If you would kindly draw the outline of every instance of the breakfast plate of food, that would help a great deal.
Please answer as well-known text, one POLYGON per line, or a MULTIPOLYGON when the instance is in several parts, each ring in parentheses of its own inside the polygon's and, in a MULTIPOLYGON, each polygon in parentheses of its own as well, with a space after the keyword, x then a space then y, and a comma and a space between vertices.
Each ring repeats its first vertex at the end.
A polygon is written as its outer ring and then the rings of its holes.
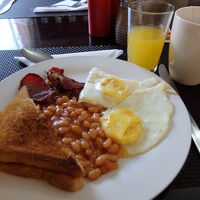
POLYGON ((187 157, 190 147, 191 141, 190 122, 187 110, 179 95, 165 82, 153 73, 135 65, 122 60, 99 57, 85 57, 84 56, 53 59, 36 64, 19 71, 0 82, 1 97, 0 106, 0 194, 3 199, 48 199, 67 200, 84 199, 103 200, 114 199, 118 200, 125 199, 152 199, 165 189, 179 173, 187 157))

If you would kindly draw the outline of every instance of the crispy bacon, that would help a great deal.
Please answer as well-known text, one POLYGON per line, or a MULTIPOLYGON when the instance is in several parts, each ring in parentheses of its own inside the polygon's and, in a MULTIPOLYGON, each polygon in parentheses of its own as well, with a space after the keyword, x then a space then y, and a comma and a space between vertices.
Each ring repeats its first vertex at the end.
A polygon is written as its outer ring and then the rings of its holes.
POLYGON ((38 75, 33 73, 30 73, 25 76, 21 81, 19 87, 20 88, 25 85, 27 88, 29 95, 34 101, 36 103, 41 105, 45 104, 46 105, 53 102, 57 97, 64 93, 70 97, 76 96, 78 98, 80 93, 84 86, 84 83, 81 83, 69 78, 65 76, 64 75, 64 70, 60 68, 54 67, 53 67, 47 71, 47 77, 48 81, 44 82, 46 81, 38 75))
POLYGON ((50 85, 46 84, 45 80, 43 79, 38 75, 33 73, 28 73, 21 81, 19 87, 19 89, 23 86, 25 85, 27 88, 29 95, 34 101, 35 103, 42 104, 46 104, 51 102, 59 95, 59 91, 55 90, 55 89, 50 87, 50 85))
POLYGON ((53 67, 49 69, 48 72, 54 73, 61 74, 63 75, 64 73, 64 69, 55 67, 53 67))
POLYGON ((84 87, 84 83, 82 83, 78 82, 73 79, 69 78, 65 76, 64 75, 64 70, 59 68, 53 67, 47 71, 47 77, 51 85, 51 87, 53 87, 57 88, 62 91, 67 93, 71 96, 75 96, 78 97, 80 93, 80 92, 83 88, 84 87))
POLYGON ((38 90, 41 91, 39 90, 43 91, 41 90, 46 90, 50 89, 50 86, 46 84, 43 78, 42 78, 38 75, 34 73, 30 73, 23 77, 23 78, 20 83, 19 89, 20 88, 25 85, 26 85, 28 90, 32 93, 38 92, 38 90))

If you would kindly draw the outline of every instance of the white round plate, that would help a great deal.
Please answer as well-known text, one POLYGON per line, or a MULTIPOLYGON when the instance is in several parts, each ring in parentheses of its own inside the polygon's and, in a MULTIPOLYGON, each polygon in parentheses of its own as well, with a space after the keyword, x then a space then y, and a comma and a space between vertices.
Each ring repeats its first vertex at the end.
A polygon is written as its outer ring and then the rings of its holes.
MULTIPOLYGON (((172 126, 166 138, 158 145, 151 150, 141 155, 125 159, 121 159, 119 169, 105 175, 93 182, 86 181, 83 189, 74 193, 66 192, 49 185, 43 181, 30 179, 8 175, 3 173, 0 174, 0 198, 8 200, 14 199, 27 200, 54 200, 52 199, 61 200, 130 200, 134 199, 141 200, 152 199, 167 187, 176 176, 182 167, 187 157, 190 148, 191 140, 191 131, 189 116, 184 104, 178 95, 170 95, 170 100, 174 105, 175 111, 172 120, 172 126)), ((101 57, 70 57, 66 58, 62 58, 45 61, 19 71, 16 73, 0 82, 1 99, 0 104, 0 109, 2 109, 16 93, 21 79, 28 73, 36 73, 42 76, 46 75, 44 71, 51 67, 59 67, 64 69, 67 76, 83 82, 85 81, 89 71, 92 67, 97 67, 107 72, 123 78, 134 79, 140 81, 150 78, 156 77, 162 81, 164 81, 153 73, 146 70, 135 65, 121 60, 101 57)))

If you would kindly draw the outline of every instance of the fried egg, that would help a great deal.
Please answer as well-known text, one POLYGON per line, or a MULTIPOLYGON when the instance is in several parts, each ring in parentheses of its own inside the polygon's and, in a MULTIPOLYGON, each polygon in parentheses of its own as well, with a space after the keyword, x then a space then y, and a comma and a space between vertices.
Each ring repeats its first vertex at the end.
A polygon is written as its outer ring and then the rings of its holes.
POLYGON ((138 82, 134 80, 121 79, 121 78, 115 76, 105 72, 97 68, 93 68, 89 73, 89 74, 84 87, 80 94, 79 98, 79 102, 88 102, 94 104, 98 104, 103 106, 106 108, 110 108, 120 103, 121 102, 133 93, 133 91, 137 90, 151 87, 155 85, 159 82, 156 78, 148 79, 142 82, 138 82))
POLYGON ((170 119, 172 115, 173 111, 173 106, 168 99, 167 95, 166 90, 168 86, 164 83, 160 83, 152 87, 144 89, 136 90, 133 93, 120 103, 112 108, 105 111, 101 119, 102 126, 107 136, 111 138, 115 141, 123 145, 123 146, 127 151, 130 156, 131 156, 143 153, 149 150, 159 143, 167 134, 168 130, 170 126, 170 119))
POLYGON ((103 123, 103 128, 107 136, 111 138, 116 142, 120 144, 131 144, 136 141, 137 141, 141 134, 142 130, 142 125, 141 121, 139 117, 133 113, 133 111, 127 108, 119 108, 115 110, 110 112, 109 112, 101 119, 102 125, 103 123))

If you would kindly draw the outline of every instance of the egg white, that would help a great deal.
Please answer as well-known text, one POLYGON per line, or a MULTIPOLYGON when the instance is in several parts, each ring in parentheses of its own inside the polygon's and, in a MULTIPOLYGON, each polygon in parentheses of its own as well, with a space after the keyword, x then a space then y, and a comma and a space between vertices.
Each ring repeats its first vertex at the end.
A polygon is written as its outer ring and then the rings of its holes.
POLYGON ((134 112, 141 119, 142 123, 142 133, 140 137, 135 143, 129 144, 124 145, 124 147, 127 151, 130 156, 131 156, 143 153, 149 150, 159 143, 167 134, 168 130, 170 126, 170 119, 172 115, 173 111, 173 106, 168 99, 166 91, 166 87, 169 87, 164 83, 160 83, 155 86, 149 88, 137 90, 133 92, 133 94, 128 97, 122 102, 111 109, 106 110, 103 115, 105 115, 120 108, 128 108, 134 112))
POLYGON ((122 79, 118 77, 105 72, 97 68, 93 68, 89 73, 89 74, 84 87, 79 96, 79 102, 88 102, 94 104, 98 104, 103 106, 106 108, 112 108, 112 107, 117 105, 118 103, 111 98, 102 94, 100 85, 102 81, 106 78, 110 78, 111 77, 116 78, 125 82, 127 87, 128 93, 130 96, 133 92, 133 91, 151 87, 159 83, 158 79, 153 78, 140 82, 138 82, 134 80, 122 79))

